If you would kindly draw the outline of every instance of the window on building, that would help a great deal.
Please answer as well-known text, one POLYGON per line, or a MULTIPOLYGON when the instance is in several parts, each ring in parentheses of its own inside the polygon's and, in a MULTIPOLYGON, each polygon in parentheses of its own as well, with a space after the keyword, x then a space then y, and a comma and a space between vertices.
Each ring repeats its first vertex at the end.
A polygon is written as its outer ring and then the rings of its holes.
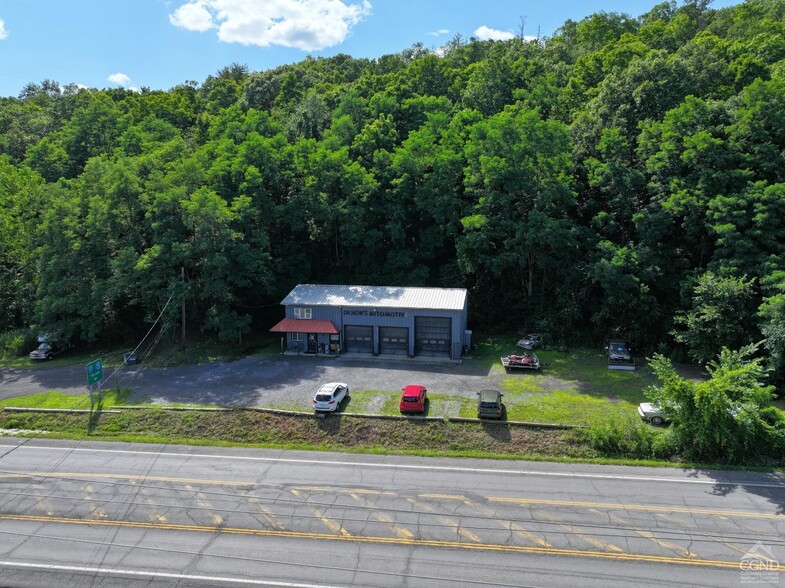
POLYGON ((295 341, 304 341, 304 333, 292 333, 292 340, 295 341))
POLYGON ((312 319, 312 308, 294 307, 294 318, 301 319, 312 319))

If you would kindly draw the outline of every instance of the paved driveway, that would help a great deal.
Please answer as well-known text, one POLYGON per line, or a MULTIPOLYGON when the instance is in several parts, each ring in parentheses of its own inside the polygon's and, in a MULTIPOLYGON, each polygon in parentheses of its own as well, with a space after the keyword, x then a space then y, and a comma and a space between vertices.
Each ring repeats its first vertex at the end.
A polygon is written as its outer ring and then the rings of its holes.
MULTIPOLYGON (((332 381, 346 381, 352 390, 399 390, 408 384, 417 383, 427 386, 430 392, 473 397, 480 388, 495 384, 502 375, 498 372, 490 375, 487 367, 467 359, 460 363, 401 359, 391 360, 380 358, 359 359, 347 357, 336 358, 303 356, 255 356, 232 362, 168 368, 146 368, 142 365, 122 369, 107 381, 103 388, 124 387, 132 388, 132 399, 150 399, 154 402, 257 406, 266 406, 307 403, 320 383, 332 381)), ((84 367, 48 365, 32 369, 4 368, 0 370, 0 399, 46 391, 57 390, 76 395, 87 394, 84 367)), ((107 376, 113 372, 105 370, 107 376)))

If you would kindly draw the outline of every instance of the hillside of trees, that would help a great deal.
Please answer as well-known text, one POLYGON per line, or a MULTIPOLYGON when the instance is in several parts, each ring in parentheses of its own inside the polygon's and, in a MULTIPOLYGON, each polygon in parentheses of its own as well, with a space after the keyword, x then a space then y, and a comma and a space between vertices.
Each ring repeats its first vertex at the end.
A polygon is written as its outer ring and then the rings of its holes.
POLYGON ((315 58, 257 73, 233 63, 201 83, 186 82, 167 91, 77 88, 49 80, 29 84, 17 98, 0 98, 0 306, 0 333, 31 329, 89 343, 118 341, 144 334, 165 306, 163 328, 178 333, 180 304, 185 299, 190 328, 231 341, 246 331, 269 329, 268 315, 297 282, 468 287, 473 327, 514 331, 543 325, 567 342, 595 342, 608 332, 625 336, 640 350, 660 351, 676 358, 708 362, 725 346, 734 349, 761 341, 767 364, 781 379, 785 368, 785 0, 752 0, 718 11, 707 0, 661 3, 639 18, 600 12, 579 22, 567 21, 551 38, 497 42, 456 37, 438 52, 419 45, 378 59, 315 58))

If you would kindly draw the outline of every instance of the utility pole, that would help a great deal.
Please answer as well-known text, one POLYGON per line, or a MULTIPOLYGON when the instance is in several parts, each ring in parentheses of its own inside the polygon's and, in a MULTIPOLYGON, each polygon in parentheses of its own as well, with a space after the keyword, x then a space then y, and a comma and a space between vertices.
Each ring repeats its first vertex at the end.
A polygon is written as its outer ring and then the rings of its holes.
MULTIPOLYGON (((181 312, 182 316, 181 325, 181 345, 184 350, 186 346, 186 319, 185 312, 186 302, 185 297, 185 287, 183 290, 183 295, 181 305, 181 312)), ((184 284, 185 281, 184 268, 185 267, 181 266, 181 279, 184 284)))

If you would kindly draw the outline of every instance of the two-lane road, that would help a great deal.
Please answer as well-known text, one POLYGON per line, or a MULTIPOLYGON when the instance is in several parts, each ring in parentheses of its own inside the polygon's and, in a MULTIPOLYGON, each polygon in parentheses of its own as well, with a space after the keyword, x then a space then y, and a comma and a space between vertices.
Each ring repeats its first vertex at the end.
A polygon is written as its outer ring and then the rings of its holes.
POLYGON ((503 461, 442 459, 169 446, 3 440, 0 452, 0 575, 5 586, 238 585, 305 586, 588 586, 671 585, 736 586, 743 582, 780 580, 778 561, 785 561, 785 477, 773 474, 722 472, 503 461), (767 568, 751 572, 740 568, 753 557, 767 568))

